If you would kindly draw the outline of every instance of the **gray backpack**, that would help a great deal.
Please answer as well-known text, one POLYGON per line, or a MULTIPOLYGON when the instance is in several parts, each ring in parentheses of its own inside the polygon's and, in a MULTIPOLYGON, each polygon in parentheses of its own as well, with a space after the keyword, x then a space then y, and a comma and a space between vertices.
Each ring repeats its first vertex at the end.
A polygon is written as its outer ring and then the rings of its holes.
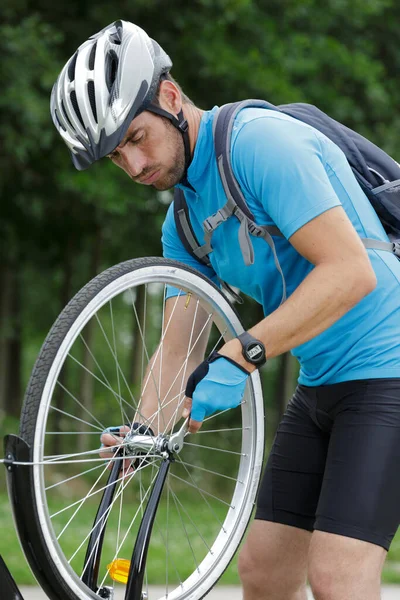
MULTIPOLYGON (((189 213, 183 189, 175 188, 174 197, 174 216, 178 234, 186 250, 200 262, 211 267, 209 255, 212 251, 212 235, 219 225, 233 216, 240 221, 238 240, 246 266, 254 263, 254 253, 250 236, 262 237, 270 247, 274 258, 275 264, 282 278, 283 290, 282 302, 286 299, 286 285, 273 240, 274 236, 284 236, 276 226, 260 226, 256 224, 233 172, 230 160, 231 134, 235 118, 239 111, 247 107, 265 108, 282 112, 310 125, 323 133, 341 148, 345 155, 359 184, 369 199, 391 241, 384 242, 368 238, 362 238, 365 247, 392 252, 400 259, 400 165, 381 149, 359 134, 331 118, 313 105, 299 103, 276 106, 261 100, 247 100, 222 106, 215 115, 213 126, 215 153, 221 179, 227 199, 226 204, 203 222, 204 244, 200 246, 190 222, 189 213)), ((231 292, 229 286, 221 282, 231 292)))

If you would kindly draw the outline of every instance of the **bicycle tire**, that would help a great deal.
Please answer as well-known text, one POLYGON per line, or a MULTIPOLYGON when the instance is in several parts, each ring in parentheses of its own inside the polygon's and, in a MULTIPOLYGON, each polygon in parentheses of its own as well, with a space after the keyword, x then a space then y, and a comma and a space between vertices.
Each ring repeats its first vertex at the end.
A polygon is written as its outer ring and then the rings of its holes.
MULTIPOLYGON (((64 596, 71 600, 95 600, 100 596, 85 586, 80 579, 80 575, 70 566, 64 546, 57 538, 54 527, 55 519, 51 513, 49 489, 57 489, 58 483, 49 486, 47 472, 55 466, 66 468, 66 460, 57 460, 49 465, 43 451, 51 432, 47 430, 50 408, 54 408, 52 401, 60 374, 70 356, 70 349, 77 342, 88 322, 104 308, 138 286, 171 285, 193 295, 201 305, 211 307, 214 321, 224 328, 224 340, 228 339, 242 332, 243 328, 233 306, 215 285, 196 271, 174 261, 157 258, 142 258, 124 262, 107 270, 93 279, 72 299, 60 315, 47 336, 36 362, 29 382, 21 414, 20 435, 30 445, 32 465, 29 469, 30 485, 30 496, 24 500, 31 513, 30 518, 36 520, 40 533, 40 539, 35 542, 40 544, 47 561, 46 570, 54 579, 53 586, 59 586, 63 591, 64 596)), ((170 600, 200 600, 213 586, 227 567, 241 540, 251 516, 261 472, 264 442, 264 422, 262 393, 259 375, 256 371, 249 379, 246 394, 246 400, 242 405, 240 413, 242 424, 240 452, 231 450, 233 456, 239 455, 236 482, 233 488, 234 504, 230 504, 222 526, 211 546, 199 565, 195 565, 192 573, 171 590, 168 587, 168 569, 166 594, 161 597, 170 600), (224 541, 226 531, 229 539, 224 541)), ((72 486, 75 475, 61 484, 72 486)), ((214 472, 197 465, 191 465, 204 471, 214 472)), ((167 562, 169 552, 167 536, 167 562)), ((200 451, 208 447, 201 445, 200 451)))

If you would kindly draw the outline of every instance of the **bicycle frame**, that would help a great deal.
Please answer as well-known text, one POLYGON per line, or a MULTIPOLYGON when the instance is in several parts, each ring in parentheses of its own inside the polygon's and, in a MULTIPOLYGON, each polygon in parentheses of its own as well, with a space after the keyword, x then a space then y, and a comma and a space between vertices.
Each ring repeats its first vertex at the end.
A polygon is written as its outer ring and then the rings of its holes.
POLYGON ((14 580, 3 559, 0 554, 0 588, 2 592, 4 600, 24 600, 14 580))

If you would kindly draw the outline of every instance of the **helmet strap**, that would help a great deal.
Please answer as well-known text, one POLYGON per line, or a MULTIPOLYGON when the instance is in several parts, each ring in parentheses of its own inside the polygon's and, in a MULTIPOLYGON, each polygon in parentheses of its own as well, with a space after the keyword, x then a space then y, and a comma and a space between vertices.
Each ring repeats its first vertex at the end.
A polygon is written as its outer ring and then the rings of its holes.
POLYGON ((173 114, 166 111, 160 107, 154 104, 151 104, 145 108, 147 110, 165 118, 169 119, 173 126, 181 132, 183 139, 185 154, 185 171, 182 179, 186 179, 187 170, 191 162, 190 144, 188 128, 188 123, 183 114, 183 110, 181 109, 177 116, 173 115, 173 114))

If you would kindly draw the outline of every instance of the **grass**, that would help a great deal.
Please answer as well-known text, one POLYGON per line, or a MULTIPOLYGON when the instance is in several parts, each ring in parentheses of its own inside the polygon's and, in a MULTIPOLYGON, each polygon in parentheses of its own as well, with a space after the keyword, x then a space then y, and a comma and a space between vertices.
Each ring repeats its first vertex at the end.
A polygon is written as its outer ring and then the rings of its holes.
MULTIPOLYGON (((0 553, 6 561, 7 565, 18 584, 34 584, 35 582, 20 548, 11 516, 11 510, 7 496, 4 492, 0 494, 0 526, 2 533, 0 540, 0 553)), ((194 568, 192 551, 186 543, 180 543, 182 527, 174 517, 170 515, 168 525, 171 532, 169 543, 170 554, 173 558, 173 565, 170 560, 170 571, 174 570, 175 566, 179 564, 179 574, 185 576, 190 574, 194 568)), ((154 530, 152 539, 153 543, 148 562, 148 572, 149 582, 155 584, 165 584, 165 540, 158 524, 154 530)), ((389 552, 383 574, 383 583, 400 583, 400 529, 392 542, 392 546, 389 552)), ((66 541, 65 546, 66 552, 70 551, 69 547, 75 536, 80 539, 82 531, 92 520, 89 506, 83 509, 71 525, 70 541, 66 541)), ((197 521, 202 527, 202 536, 213 535, 213 525, 209 518, 209 510, 200 504, 191 508, 192 514, 196 514, 197 521)), ((234 559, 220 581, 225 584, 239 584, 236 566, 234 559)), ((202 549, 202 543, 193 531, 187 531, 192 540, 194 554, 202 549)), ((166 523, 167 518, 165 501, 159 508, 158 523, 166 523)), ((113 546, 108 553, 110 557, 114 549, 113 546)), ((130 558, 129 554, 119 557, 130 558)), ((133 547, 130 542, 129 548, 133 547)))

